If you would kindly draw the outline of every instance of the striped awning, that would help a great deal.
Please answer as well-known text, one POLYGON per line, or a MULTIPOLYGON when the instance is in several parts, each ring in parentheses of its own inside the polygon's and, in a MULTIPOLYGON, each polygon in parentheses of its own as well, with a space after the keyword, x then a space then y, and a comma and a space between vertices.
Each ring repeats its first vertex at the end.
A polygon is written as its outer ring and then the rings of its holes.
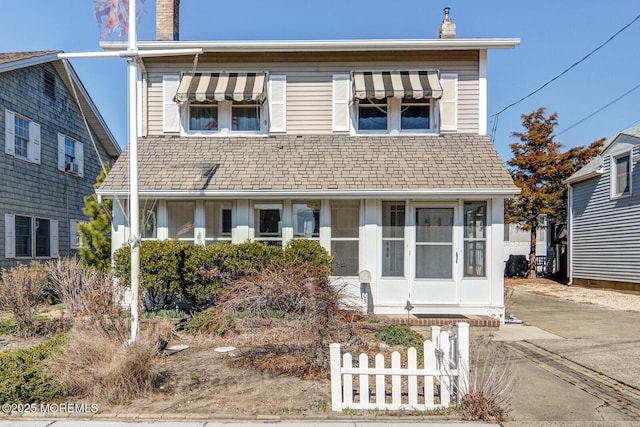
POLYGON ((176 102, 182 103, 187 101, 196 102, 219 101, 229 100, 232 101, 254 101, 263 102, 266 97, 265 87, 266 73, 206 73, 184 74, 180 82, 175 98, 176 102))
POLYGON ((362 72, 358 71, 354 72, 354 78, 353 82, 355 99, 383 99, 388 97, 397 98, 401 98, 405 97, 417 99, 430 98, 439 99, 442 95, 442 88, 439 82, 437 71, 433 70, 426 70, 424 71, 382 71, 362 72))

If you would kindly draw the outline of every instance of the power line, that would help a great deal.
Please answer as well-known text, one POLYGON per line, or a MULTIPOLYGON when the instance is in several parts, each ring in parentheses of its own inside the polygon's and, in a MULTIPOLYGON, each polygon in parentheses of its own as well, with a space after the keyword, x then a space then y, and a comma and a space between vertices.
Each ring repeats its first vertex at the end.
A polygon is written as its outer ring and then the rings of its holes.
POLYGON ((493 125, 491 131, 491 138, 493 139, 497 130, 498 116, 505 111, 537 93, 567 73, 572 69, 587 59, 610 42, 621 33, 631 26, 633 24, 640 19, 640 15, 637 15, 633 20, 618 30, 604 42, 592 50, 580 60, 576 62, 532 92, 516 101, 508 105, 497 113, 492 115, 493 125))
POLYGON ((639 88, 640 88, 640 83, 634 87, 616 98, 600 108, 592 113, 563 130, 555 135, 555 137, 559 136, 568 131, 572 129, 582 123, 610 106, 639 88))

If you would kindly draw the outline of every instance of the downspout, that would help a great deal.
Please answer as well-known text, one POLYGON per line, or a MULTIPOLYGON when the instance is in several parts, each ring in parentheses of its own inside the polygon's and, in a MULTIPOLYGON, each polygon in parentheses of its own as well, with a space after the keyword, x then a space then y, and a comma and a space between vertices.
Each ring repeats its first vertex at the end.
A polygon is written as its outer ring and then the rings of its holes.
POLYGON ((568 185, 568 197, 567 201, 568 205, 567 228, 567 249, 568 253, 567 255, 568 281, 567 286, 571 286, 573 283, 573 235, 572 231, 573 221, 572 222, 573 214, 573 187, 570 182, 568 185))

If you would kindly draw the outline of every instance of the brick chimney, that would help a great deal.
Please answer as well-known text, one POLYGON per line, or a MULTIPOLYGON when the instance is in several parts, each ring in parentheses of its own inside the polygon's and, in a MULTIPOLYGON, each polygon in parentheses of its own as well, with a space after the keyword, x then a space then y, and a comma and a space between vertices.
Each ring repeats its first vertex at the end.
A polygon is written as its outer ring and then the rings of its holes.
POLYGON ((160 41, 172 41, 179 40, 179 12, 180 0, 157 0, 156 9, 156 39, 160 41))
POLYGON ((456 38, 456 26, 451 20, 449 16, 450 8, 445 6, 444 11, 445 17, 440 27, 439 34, 439 38, 456 38))

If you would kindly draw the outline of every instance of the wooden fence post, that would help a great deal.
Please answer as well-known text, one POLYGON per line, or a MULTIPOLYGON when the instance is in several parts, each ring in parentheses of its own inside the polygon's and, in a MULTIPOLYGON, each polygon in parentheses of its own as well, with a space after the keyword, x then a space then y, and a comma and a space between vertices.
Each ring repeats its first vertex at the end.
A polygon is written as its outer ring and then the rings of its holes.
POLYGON ((458 386, 462 393, 458 393, 460 399, 462 394, 469 392, 468 386, 469 376, 470 343, 469 340, 470 334, 469 323, 463 322, 457 323, 457 343, 458 353, 457 357, 458 379, 458 386))

